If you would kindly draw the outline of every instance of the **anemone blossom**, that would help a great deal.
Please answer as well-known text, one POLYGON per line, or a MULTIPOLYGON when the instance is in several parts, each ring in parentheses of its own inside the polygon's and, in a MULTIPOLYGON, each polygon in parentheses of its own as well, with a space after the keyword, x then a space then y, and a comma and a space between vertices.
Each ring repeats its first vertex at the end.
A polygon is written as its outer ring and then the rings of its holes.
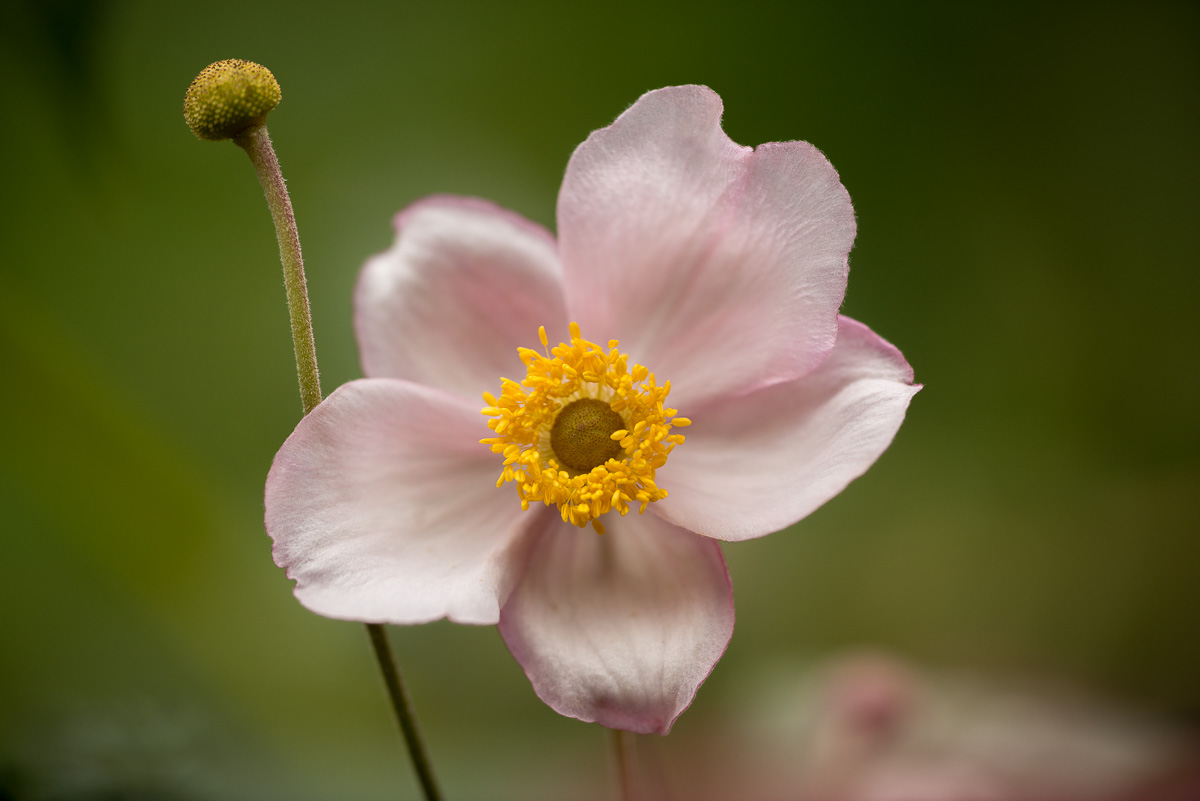
POLYGON ((397 215, 395 245, 365 265, 356 292, 355 321, 365 379, 344 384, 302 421, 274 459, 266 487, 266 527, 302 605, 323 616, 376 623, 415 624, 442 618, 468 624, 495 624, 541 698, 561 714, 635 732, 667 732, 724 652, 734 628, 732 588, 719 544, 776 532, 808 515, 867 469, 890 444, 917 389, 901 352, 860 323, 839 316, 856 227, 850 199, 826 157, 804 141, 739 147, 721 130, 722 101, 705 86, 653 90, 577 148, 568 165, 557 204, 558 235, 483 200, 442 196, 419 201, 397 215))

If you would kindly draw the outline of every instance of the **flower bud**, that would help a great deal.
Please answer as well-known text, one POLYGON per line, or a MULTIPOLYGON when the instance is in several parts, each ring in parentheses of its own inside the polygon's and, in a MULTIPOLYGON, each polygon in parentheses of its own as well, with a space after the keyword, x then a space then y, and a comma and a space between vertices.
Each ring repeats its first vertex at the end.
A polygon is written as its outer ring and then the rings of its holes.
POLYGON ((256 63, 239 59, 228 59, 211 64, 196 77, 186 92, 184 106, 185 120, 195 135, 201 139, 215 141, 233 138, 247 129, 264 123, 266 114, 278 104, 281 98, 281 90, 277 81, 268 69, 256 63))

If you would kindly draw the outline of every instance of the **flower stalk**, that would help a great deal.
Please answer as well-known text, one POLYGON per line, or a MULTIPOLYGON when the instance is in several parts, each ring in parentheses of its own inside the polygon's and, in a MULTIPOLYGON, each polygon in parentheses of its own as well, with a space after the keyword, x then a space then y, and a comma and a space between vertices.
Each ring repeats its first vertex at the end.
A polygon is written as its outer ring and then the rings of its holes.
MULTIPOLYGON (((299 238, 293 209, 280 166, 264 124, 252 127, 235 138, 234 142, 247 152, 264 190, 276 229, 283 269, 301 398, 305 416, 322 401, 311 314, 299 238)), ((393 654, 383 625, 367 623, 366 628, 394 711, 420 784, 427 801, 441 801, 441 796, 408 690, 393 654)))
POLYGON ((427 801, 441 801, 442 797, 432 770, 432 766, 425 746, 424 739, 417 722, 409 693, 391 652, 384 625, 367 623, 366 627, 374 650, 413 764, 427 801))
POLYGON ((249 156, 264 191, 276 230, 282 264, 303 410, 306 416, 322 399, 309 300, 298 231, 292 206, 277 157, 271 144, 266 124, 251 126, 232 140, 249 156))
POLYGON ((637 792, 635 736, 632 732, 620 729, 610 729, 613 749, 617 772, 621 801, 637 801, 637 792))
MULTIPOLYGON (((231 140, 248 154, 265 194, 279 244, 303 412, 305 417, 322 402, 322 397, 309 300, 297 225, 284 178, 265 125, 266 114, 278 104, 282 93, 273 75, 263 66, 236 58, 214 63, 200 73, 186 92, 184 108, 185 120, 198 138, 211 141, 231 140)), ((397 719, 424 794, 427 801, 442 801, 407 688, 390 648, 383 625, 367 623, 366 627, 397 719)))

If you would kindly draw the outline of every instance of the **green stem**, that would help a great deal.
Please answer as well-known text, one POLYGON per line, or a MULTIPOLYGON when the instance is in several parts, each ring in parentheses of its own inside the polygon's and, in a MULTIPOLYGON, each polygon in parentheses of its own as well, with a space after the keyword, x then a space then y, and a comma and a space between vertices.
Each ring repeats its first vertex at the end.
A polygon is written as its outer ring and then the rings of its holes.
POLYGON ((630 732, 618 729, 611 729, 612 735, 612 741, 617 769, 621 801, 635 801, 637 795, 636 788, 635 763, 636 759, 634 735, 630 732))
POLYGON ((385 628, 379 624, 366 624, 373 647, 412 761, 427 801, 441 801, 442 797, 436 782, 407 688, 390 649, 385 628))
MULTIPOLYGON (((247 152, 263 188, 276 230, 283 269, 301 398, 305 415, 312 411, 322 400, 315 344, 299 237, 294 214, 278 160, 271 144, 265 124, 251 127, 232 141, 247 152)), ((393 656, 383 626, 376 624, 365 624, 411 758, 427 801, 442 801, 407 690, 393 656)))
POLYGON ((232 141, 247 152, 263 188, 276 230, 283 269, 300 390, 304 413, 308 414, 322 399, 309 302, 299 238, 294 214, 278 160, 271 144, 266 124, 251 127, 232 141))

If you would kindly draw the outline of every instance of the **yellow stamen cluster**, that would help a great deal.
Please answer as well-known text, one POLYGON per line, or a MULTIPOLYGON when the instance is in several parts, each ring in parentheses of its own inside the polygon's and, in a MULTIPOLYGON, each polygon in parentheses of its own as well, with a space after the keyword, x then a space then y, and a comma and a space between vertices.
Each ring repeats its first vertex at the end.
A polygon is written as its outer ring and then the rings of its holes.
MULTIPOLYGON (((505 458, 497 488, 508 482, 515 482, 523 510, 538 501, 559 507, 563 520, 584 528, 589 522, 600 535, 605 532, 599 518, 612 509, 625 516, 632 503, 640 504, 639 513, 668 494, 655 483, 655 471, 664 465, 673 448, 684 441, 684 435, 671 432, 672 427, 686 427, 691 421, 662 406, 670 390, 670 382, 657 387, 653 373, 640 364, 628 369, 628 356, 618 350, 619 341, 610 339, 607 350, 582 338, 578 324, 570 323, 571 342, 559 344, 545 354, 524 347, 517 350, 528 374, 520 383, 503 377, 500 397, 484 392, 487 405, 482 411, 495 435, 480 441, 505 458), (551 432, 559 413, 578 400, 602 400, 621 419, 623 427, 612 432, 609 438, 620 445, 616 455, 584 471, 568 468, 553 450, 551 432)), ((543 348, 549 348, 545 328, 538 329, 543 348)))

